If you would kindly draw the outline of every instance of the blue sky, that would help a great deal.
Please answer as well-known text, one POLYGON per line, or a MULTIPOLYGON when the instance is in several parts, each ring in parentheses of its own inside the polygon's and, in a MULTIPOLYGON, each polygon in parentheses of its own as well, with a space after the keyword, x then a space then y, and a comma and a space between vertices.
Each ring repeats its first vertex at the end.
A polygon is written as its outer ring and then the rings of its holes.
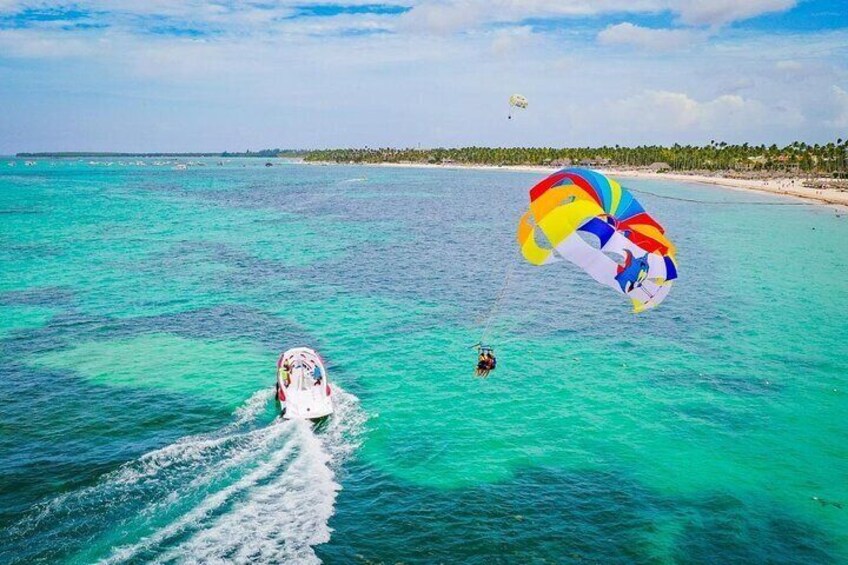
POLYGON ((197 0, 108 0, 61 2, 0 0, 0 153, 43 150, 214 151, 269 147, 520 145, 579 146, 608 144, 736 142, 785 143, 798 139, 814 143, 848 137, 848 11, 843 0, 414 0, 398 2, 345 2, 197 0), (511 93, 524 93, 531 105, 508 122, 506 101, 511 93))

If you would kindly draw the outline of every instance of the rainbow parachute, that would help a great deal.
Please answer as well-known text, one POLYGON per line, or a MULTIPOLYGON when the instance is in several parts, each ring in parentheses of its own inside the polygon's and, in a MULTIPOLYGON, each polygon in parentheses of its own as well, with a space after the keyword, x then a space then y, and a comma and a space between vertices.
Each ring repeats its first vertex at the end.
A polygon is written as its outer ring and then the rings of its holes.
POLYGON ((580 168, 567 168, 552 174, 530 190, 530 207, 520 220, 517 237, 523 255, 532 264, 543 265, 565 259, 579 266, 597 281, 629 297, 636 313, 655 307, 666 297, 677 274, 674 246, 665 236, 663 227, 649 215, 628 190, 600 173, 580 168))

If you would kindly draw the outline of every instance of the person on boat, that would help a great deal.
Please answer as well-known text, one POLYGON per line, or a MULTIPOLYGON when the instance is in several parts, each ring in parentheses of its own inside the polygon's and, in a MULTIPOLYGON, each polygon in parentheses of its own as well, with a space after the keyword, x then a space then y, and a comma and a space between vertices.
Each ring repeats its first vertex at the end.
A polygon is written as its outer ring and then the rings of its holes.
POLYGON ((285 361, 282 366, 283 376, 283 385, 287 388, 290 384, 290 380, 291 366, 289 361, 285 361))
POLYGON ((316 386, 320 385, 323 377, 321 369, 318 365, 316 365, 313 370, 313 374, 314 384, 316 386))

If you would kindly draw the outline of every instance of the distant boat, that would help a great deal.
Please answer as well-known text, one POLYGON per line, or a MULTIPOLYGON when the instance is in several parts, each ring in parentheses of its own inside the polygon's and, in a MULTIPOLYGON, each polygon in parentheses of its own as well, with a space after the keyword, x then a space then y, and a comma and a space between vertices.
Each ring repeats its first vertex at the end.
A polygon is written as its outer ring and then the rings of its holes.
POLYGON ((16 163, 14 161, 10 161, 6 164, 11 167, 12 167, 16 166, 16 163))
POLYGON ((37 164, 37 162, 33 161, 26 161, 25 164, 25 166, 33 166, 37 164))
POLYGON ((265 165, 265 167, 271 167, 274 165, 270 162, 266 162, 265 165))
POLYGON ((188 168, 186 164, 178 163, 180 164, 176 164, 173 168, 175 170, 187 170, 187 168, 188 168))

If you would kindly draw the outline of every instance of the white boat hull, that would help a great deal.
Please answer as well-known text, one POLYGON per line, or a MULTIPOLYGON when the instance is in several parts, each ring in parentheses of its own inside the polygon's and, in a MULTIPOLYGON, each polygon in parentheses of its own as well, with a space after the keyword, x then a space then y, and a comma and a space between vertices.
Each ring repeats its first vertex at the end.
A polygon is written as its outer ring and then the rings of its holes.
POLYGON ((281 403, 283 407, 283 419, 308 419, 312 420, 325 417, 333 413, 333 406, 331 397, 322 392, 315 392, 309 391, 305 392, 300 391, 291 395, 287 395, 286 401, 281 403))
POLYGON ((277 389, 283 418, 287 420, 316 420, 325 418, 334 412, 332 391, 326 371, 321 359, 313 350, 306 348, 294 348, 285 352, 278 362, 277 389))

